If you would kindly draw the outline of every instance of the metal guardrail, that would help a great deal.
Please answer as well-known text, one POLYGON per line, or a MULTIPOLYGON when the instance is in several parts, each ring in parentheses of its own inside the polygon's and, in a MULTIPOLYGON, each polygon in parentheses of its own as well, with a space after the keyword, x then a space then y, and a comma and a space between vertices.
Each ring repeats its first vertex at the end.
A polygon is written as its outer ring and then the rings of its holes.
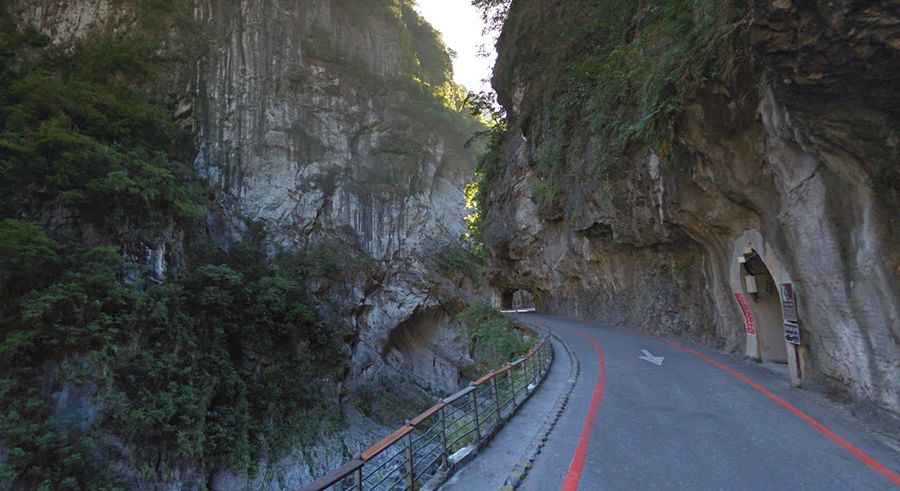
POLYGON ((544 379, 551 365, 554 354, 549 338, 545 337, 523 357, 478 379, 466 388, 445 399, 408 422, 402 427, 349 462, 306 487, 301 491, 323 491, 418 490, 442 471, 447 471, 460 464, 465 455, 490 439, 544 379))

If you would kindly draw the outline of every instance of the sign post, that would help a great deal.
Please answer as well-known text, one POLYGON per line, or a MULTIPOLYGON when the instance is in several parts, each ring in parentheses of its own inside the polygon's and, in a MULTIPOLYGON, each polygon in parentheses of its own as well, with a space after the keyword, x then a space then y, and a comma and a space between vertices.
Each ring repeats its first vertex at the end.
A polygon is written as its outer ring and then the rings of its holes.
POLYGON ((801 383, 803 369, 801 359, 799 355, 801 340, 801 334, 795 294, 791 283, 782 283, 779 288, 783 314, 783 318, 784 334, 788 349, 788 362, 792 386, 800 387, 801 383))

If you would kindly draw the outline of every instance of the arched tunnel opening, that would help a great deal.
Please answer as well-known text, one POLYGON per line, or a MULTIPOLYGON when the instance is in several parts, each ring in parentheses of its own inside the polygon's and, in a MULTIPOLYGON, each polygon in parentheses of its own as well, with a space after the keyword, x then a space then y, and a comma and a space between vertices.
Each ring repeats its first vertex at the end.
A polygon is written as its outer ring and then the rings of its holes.
POLYGON ((533 310, 536 308, 534 295, 528 289, 506 288, 501 291, 501 310, 506 311, 518 311, 533 310))
POLYGON ((793 385, 800 386, 802 380, 809 377, 808 346, 802 334, 798 303, 802 298, 796 291, 794 283, 777 256, 767 249, 760 237, 750 235, 735 245, 736 266, 732 270, 732 286, 736 301, 743 317, 745 328, 745 353, 748 357, 764 362, 787 365, 787 370, 793 385))
POLYGON ((759 355, 763 361, 786 364, 789 360, 784 337, 782 311, 778 287, 770 271, 764 261, 755 251, 751 251, 745 258, 743 265, 744 273, 744 280, 741 285, 743 293, 749 295, 752 299, 751 307, 756 317, 759 355))

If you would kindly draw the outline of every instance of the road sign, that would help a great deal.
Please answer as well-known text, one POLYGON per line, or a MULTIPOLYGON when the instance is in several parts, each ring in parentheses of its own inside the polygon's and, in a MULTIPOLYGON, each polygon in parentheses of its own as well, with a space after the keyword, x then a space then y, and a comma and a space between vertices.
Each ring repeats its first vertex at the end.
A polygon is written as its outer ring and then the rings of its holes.
POLYGON ((800 331, 798 314, 797 310, 796 299, 793 289, 792 284, 788 283, 780 284, 780 292, 784 323, 785 341, 796 345, 800 345, 800 331))
POLYGON ((785 321, 784 324, 785 340, 790 343, 797 345, 801 344, 800 343, 800 329, 799 324, 791 322, 785 321))
POLYGON ((756 329, 753 314, 745 295, 740 292, 735 292, 734 294, 739 305, 743 315, 746 332, 749 335, 756 335, 756 329))
POLYGON ((793 289, 791 283, 783 283, 780 288, 782 309, 783 311, 783 317, 785 322, 799 323, 799 320, 797 312, 796 301, 793 289))

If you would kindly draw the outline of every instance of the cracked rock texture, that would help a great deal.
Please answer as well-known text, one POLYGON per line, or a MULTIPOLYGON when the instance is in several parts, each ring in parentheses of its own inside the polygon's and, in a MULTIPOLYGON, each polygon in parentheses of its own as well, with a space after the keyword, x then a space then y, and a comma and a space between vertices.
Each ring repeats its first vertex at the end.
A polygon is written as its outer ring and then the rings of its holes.
MULTIPOLYGON (((552 206, 543 206, 535 190, 541 178, 535 164, 547 140, 542 124, 563 104, 548 90, 554 61, 545 53, 562 34, 586 27, 591 18, 565 16, 565 1, 515 0, 499 43, 500 57, 493 82, 510 117, 500 174, 490 188, 485 232, 491 252, 491 283, 500 289, 530 289, 535 295, 540 309, 668 335, 686 335, 733 350, 744 350, 744 324, 733 294, 740 281, 737 257, 750 245, 762 256, 773 275, 794 285, 808 358, 806 378, 848 391, 856 400, 900 413, 900 184, 900 15, 894 2, 836 2, 753 1, 742 16, 740 47, 748 55, 737 59, 736 76, 707 80, 690 96, 673 122, 673 148, 632 145, 614 172, 599 174, 595 165, 603 157, 585 122, 567 126, 566 171, 559 185, 560 197, 552 206), (543 60, 542 71, 521 69, 534 59, 543 60)), ((564 61, 573 65, 581 60, 583 49, 564 61)))
MULTIPOLYGON (((321 242, 346 245, 348 252, 373 258, 379 267, 378 275, 357 274, 334 301, 352 308, 359 338, 354 345, 352 383, 363 382, 394 348, 387 343, 395 327, 415 322, 426 312, 442 312, 440 301, 423 286, 430 271, 422 260, 434 241, 447 236, 458 237, 464 230, 464 189, 472 173, 475 158, 465 146, 468 133, 442 118, 444 109, 431 107, 415 91, 414 74, 435 85, 445 82, 447 73, 426 66, 416 73, 416 60, 448 55, 424 51, 429 47, 409 26, 421 21, 396 18, 378 8, 368 8, 351 1, 249 2, 238 7, 223 2, 198 2, 199 18, 209 26, 220 51, 202 61, 198 71, 192 110, 198 120, 201 146, 196 165, 213 186, 223 218, 212 235, 227 238, 241 235, 243 219, 263 223, 276 244, 289 248, 306 248, 321 242)), ((429 340, 414 345, 441 359, 440 367, 420 374, 431 390, 455 388, 459 377, 452 364, 464 358, 465 349, 447 352, 425 347, 429 340)), ((397 368, 425 355, 408 351, 394 358, 397 368)), ((450 59, 431 61, 439 66, 450 59)), ((446 324, 445 315, 436 321, 446 324)))
MULTIPOLYGON (((472 177, 476 158, 465 142, 478 127, 473 121, 446 109, 423 89, 423 84, 438 87, 450 80, 450 58, 429 27, 405 2, 373 2, 357 0, 279 0, 239 1, 195 0, 193 10, 210 48, 182 73, 173 74, 169 93, 179 101, 176 115, 184 125, 193 125, 197 137, 195 167, 207 180, 214 209, 206 219, 208 238, 221 244, 231 244, 250 232, 247 223, 261 224, 274 247, 309 250, 322 247, 339 256, 360 258, 361 268, 318 280, 312 287, 319 297, 339 307, 333 321, 353 323, 354 338, 347 342, 352 355, 351 368, 336 398, 345 398, 355 388, 392 379, 438 393, 456 390, 461 382, 459 368, 469 363, 467 339, 452 318, 472 286, 441 279, 435 288, 435 270, 426 259, 449 237, 458 238, 465 230, 465 187, 472 177)), ((358 414, 346 432, 324 441, 319 449, 301 449, 255 481, 225 473, 212 480, 214 489, 277 488, 298 485, 335 467, 389 431, 358 414)), ((20 15, 62 46, 90 35, 94 30, 127 28, 133 14, 130 2, 42 0, 16 3, 20 15)), ((183 263, 180 233, 171 233, 157 244, 145 244, 146 260, 159 280, 183 263)), ((165 488, 188 488, 200 478, 188 471, 165 488)))

